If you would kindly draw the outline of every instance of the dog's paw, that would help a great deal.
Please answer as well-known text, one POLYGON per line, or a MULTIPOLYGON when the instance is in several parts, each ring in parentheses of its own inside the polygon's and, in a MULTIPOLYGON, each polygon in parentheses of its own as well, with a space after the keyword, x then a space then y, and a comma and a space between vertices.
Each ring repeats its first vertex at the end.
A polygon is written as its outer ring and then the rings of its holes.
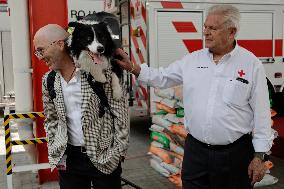
POLYGON ((120 86, 116 88, 113 88, 113 96, 114 100, 118 100, 121 99, 122 95, 122 90, 120 86))

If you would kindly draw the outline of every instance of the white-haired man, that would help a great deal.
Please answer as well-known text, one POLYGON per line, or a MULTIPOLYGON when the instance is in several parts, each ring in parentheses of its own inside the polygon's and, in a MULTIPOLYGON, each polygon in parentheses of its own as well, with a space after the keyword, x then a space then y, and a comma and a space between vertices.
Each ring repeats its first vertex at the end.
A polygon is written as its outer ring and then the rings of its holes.
POLYGON ((117 53, 125 58, 121 61, 117 61, 123 68, 136 75, 139 80, 153 87, 166 88, 183 84, 186 129, 191 133, 187 137, 185 144, 185 152, 182 169, 182 176, 183 188, 188 189, 248 189, 253 187, 254 183, 262 179, 266 170, 264 162, 267 158, 266 153, 270 150, 272 143, 272 134, 270 126, 270 120, 269 97, 264 68, 260 61, 250 52, 238 45, 235 38, 239 30, 240 14, 238 9, 230 5, 214 5, 208 10, 207 17, 204 24, 205 48, 187 55, 181 59, 171 64, 166 68, 153 69, 144 64, 140 66, 132 64, 120 48, 117 53))

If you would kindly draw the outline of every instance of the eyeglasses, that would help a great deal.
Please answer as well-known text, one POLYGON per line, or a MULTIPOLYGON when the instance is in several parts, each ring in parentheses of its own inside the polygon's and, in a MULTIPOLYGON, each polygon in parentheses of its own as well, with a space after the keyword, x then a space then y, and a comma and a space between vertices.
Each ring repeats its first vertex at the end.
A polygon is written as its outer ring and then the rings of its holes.
POLYGON ((220 26, 215 27, 211 26, 204 26, 203 29, 204 32, 207 32, 205 31, 210 32, 216 32, 216 31, 224 29, 224 27, 220 26))
POLYGON ((34 53, 35 56, 39 59, 41 59, 46 51, 47 51, 49 47, 50 47, 55 43, 59 41, 54 41, 48 45, 45 49, 41 48, 37 48, 34 53))
POLYGON ((226 27, 227 21, 227 20, 223 22, 222 23, 216 26, 208 26, 204 24, 203 27, 203 32, 209 32, 209 33, 213 32, 213 33, 217 31, 230 28, 235 28, 233 27, 226 27))

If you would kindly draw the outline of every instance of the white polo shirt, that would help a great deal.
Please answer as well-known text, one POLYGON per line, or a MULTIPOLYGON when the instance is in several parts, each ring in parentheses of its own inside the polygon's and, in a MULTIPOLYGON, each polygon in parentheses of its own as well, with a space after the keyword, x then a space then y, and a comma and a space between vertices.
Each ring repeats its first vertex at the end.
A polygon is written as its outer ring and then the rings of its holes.
POLYGON ((185 126, 193 137, 206 144, 219 145, 224 145, 232 143, 243 135, 252 132, 253 134, 253 144, 256 152, 266 152, 270 150, 273 137, 271 127, 271 121, 268 90, 264 68, 261 62, 250 52, 240 46, 236 45, 233 51, 223 56, 217 65, 213 62, 213 56, 207 48, 194 52, 171 64, 166 68, 153 69, 144 64, 141 65, 141 71, 138 79, 144 83, 154 87, 167 88, 183 84, 183 97, 185 112, 185 126))
POLYGON ((82 102, 81 97, 81 80, 80 69, 76 69, 76 71, 73 78, 67 83, 61 75, 61 83, 63 95, 66 114, 68 131, 67 129, 68 135, 68 143, 74 146, 84 146, 84 138, 81 121, 81 106, 82 102))

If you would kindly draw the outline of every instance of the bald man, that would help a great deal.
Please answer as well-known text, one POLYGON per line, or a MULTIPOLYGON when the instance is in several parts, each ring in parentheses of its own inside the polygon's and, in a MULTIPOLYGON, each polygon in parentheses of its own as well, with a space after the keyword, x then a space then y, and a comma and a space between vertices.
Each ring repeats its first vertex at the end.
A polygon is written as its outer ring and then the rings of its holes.
MULTIPOLYGON (((48 154, 49 160, 52 170, 57 167, 59 171, 59 184, 61 189, 75 189, 82 188, 87 189, 92 187, 99 189, 121 188, 121 161, 125 156, 129 141, 128 107, 125 95, 118 101, 112 99, 111 88, 111 79, 104 84, 94 81, 91 75, 76 67, 71 56, 69 54, 65 42, 69 35, 62 27, 54 24, 49 24, 38 30, 34 38, 35 54, 39 59, 44 61, 51 70, 43 76, 42 84, 42 88, 44 111, 46 117, 44 125, 47 135, 48 141, 48 154), (106 110, 102 118, 99 114, 99 110, 101 106, 101 98, 94 88, 101 88, 106 94, 108 103, 112 112, 106 110), (114 113, 115 117, 112 117, 114 113)), ((107 70, 105 74, 109 75, 112 70, 107 70)))

